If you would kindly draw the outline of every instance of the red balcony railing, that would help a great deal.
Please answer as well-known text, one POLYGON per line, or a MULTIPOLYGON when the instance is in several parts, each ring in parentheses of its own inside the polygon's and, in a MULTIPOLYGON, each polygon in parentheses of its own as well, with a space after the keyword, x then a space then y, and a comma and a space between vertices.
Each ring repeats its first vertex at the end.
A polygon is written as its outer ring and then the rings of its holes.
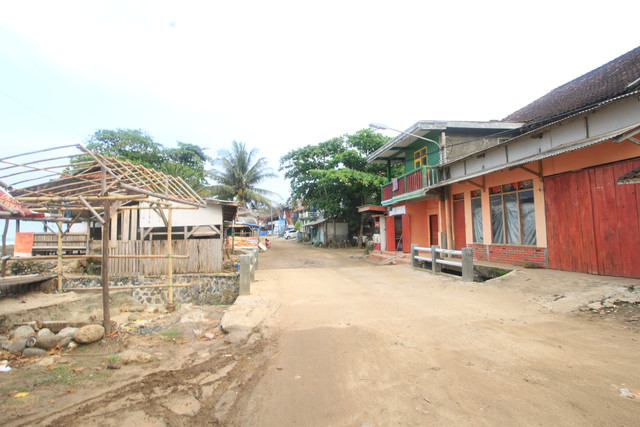
POLYGON ((419 169, 406 175, 406 192, 410 192, 418 190, 422 188, 423 182, 423 178, 422 169, 419 169))
POLYGON ((382 201, 388 201, 398 196, 432 186, 439 181, 438 170, 424 166, 395 179, 382 187, 382 201))

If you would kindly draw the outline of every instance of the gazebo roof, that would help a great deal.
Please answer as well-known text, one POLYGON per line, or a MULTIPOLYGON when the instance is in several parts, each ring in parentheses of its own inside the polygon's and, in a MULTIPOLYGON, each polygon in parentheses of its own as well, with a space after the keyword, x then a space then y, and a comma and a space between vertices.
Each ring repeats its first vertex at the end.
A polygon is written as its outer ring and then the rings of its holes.
POLYGON ((91 151, 80 145, 72 145, 17 155, 0 159, 0 184, 19 202, 29 209, 36 211, 53 213, 62 209, 70 211, 102 206, 103 200, 111 198, 123 201, 146 199, 150 197, 167 202, 176 202, 199 207, 206 207, 206 202, 181 178, 168 175, 161 172, 112 157, 106 157, 91 151))

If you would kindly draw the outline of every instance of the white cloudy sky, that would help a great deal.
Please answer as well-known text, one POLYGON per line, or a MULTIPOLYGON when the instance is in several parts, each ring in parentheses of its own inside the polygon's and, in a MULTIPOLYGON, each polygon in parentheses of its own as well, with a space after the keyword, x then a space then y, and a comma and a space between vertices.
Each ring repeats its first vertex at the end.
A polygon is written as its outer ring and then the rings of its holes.
MULTIPOLYGON (((141 128, 165 146, 174 146, 177 140, 207 147, 212 156, 236 139, 260 150, 277 170, 279 158, 289 150, 359 130, 375 120, 403 130, 418 120, 452 119, 461 120, 500 119, 556 87, 599 66, 637 46, 640 39, 632 18, 640 13, 640 2, 611 0, 607 2, 561 1, 448 1, 436 6, 432 1, 63 1, 0 1, 0 145, 5 155, 51 146, 82 142, 97 129, 141 128)), ((288 186, 281 178, 264 184, 287 199, 288 186)))

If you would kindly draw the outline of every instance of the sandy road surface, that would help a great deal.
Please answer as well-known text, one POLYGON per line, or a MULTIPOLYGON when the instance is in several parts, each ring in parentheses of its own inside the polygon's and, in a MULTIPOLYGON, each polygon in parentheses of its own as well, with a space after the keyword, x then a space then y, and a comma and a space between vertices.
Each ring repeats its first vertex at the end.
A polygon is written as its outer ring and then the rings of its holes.
MULTIPOLYGON (((77 393, 57 396, 54 404, 30 394, 34 406, 0 414, 0 423, 14 426, 41 425, 66 426, 192 426, 196 425, 263 426, 518 425, 637 425, 640 418, 640 398, 621 397, 620 390, 640 391, 638 322, 610 321, 613 316, 577 314, 576 307, 639 283, 635 280, 615 279, 537 270, 518 271, 483 284, 470 284, 401 266, 381 266, 364 259, 360 250, 335 250, 319 249, 275 238, 272 249, 262 255, 251 295, 232 307, 241 313, 247 301, 247 318, 254 320, 247 334, 232 333, 221 340, 178 345, 170 344, 162 364, 123 367, 121 374, 130 377, 130 381, 100 384, 77 393)), ((186 312, 179 315, 189 319, 194 313, 186 312)))
MULTIPOLYGON (((231 425, 262 426, 306 425, 315 426, 466 425, 637 425, 640 415, 640 400, 620 396, 620 388, 640 392, 640 372, 637 368, 640 345, 638 332, 623 325, 594 321, 569 313, 550 312, 543 302, 570 286, 572 282, 584 284, 584 276, 569 275, 564 281, 541 270, 537 276, 524 273, 484 284, 466 284, 450 278, 437 277, 402 266, 378 266, 352 257, 361 253, 347 251, 340 262, 332 251, 313 249, 293 242, 275 241, 272 250, 262 257, 252 292, 280 304, 277 313, 265 322, 264 328, 271 330, 278 339, 274 355, 268 359, 260 379, 242 391, 232 417, 226 420, 231 425)), ((580 292, 595 287, 587 283, 580 292)))

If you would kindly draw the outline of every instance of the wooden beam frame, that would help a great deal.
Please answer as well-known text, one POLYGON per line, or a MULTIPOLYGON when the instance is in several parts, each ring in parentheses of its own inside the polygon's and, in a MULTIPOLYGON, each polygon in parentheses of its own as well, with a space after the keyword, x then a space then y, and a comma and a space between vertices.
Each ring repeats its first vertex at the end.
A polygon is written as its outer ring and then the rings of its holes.
POLYGON ((520 165, 509 168, 510 171, 517 169, 521 169, 531 174, 540 178, 544 177, 543 176, 542 167, 542 162, 540 159, 538 162, 538 171, 536 171, 527 167, 523 165, 520 165))
POLYGON ((92 206, 88 203, 84 197, 80 195, 78 198, 83 205, 87 208, 97 221, 101 223, 102 225, 105 221, 102 218, 92 206))
POLYGON ((476 182, 470 179, 462 181, 464 183, 468 183, 481 189, 484 190, 486 186, 485 180, 485 176, 484 175, 480 177, 482 181, 482 183, 480 184, 476 183, 476 182))

